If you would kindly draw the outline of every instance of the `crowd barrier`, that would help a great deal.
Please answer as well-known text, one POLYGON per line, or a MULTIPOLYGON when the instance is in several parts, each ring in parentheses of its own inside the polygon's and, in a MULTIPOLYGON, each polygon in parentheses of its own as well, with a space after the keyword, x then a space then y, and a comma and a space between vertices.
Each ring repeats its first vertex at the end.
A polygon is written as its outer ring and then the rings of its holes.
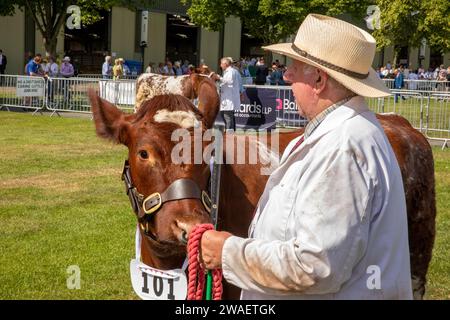
MULTIPOLYGON (((13 107, 31 110, 35 113, 45 110, 51 111, 52 115, 61 112, 71 112, 90 113, 90 105, 87 93, 89 89, 93 89, 102 97, 126 112, 133 112, 136 80, 121 80, 117 81, 102 79, 76 77, 72 78, 49 78, 9 75, 0 75, 0 108, 9 109, 13 107)), ((403 116, 416 128, 429 138, 443 141, 444 148, 450 140, 450 92, 446 91, 426 90, 397 90, 391 89, 391 95, 384 98, 368 98, 367 102, 371 110, 378 113, 394 113, 403 116)), ((258 86, 246 84, 243 88, 264 89, 274 90, 273 94, 269 96, 270 109, 273 109, 276 115, 276 126, 281 127, 292 128, 304 126, 307 122, 299 114, 291 89, 287 86, 258 86)))
MULTIPOLYGON (((415 80, 405 79, 403 88, 401 88, 402 90, 419 91, 429 91, 446 92, 450 92, 450 81, 426 80, 415 80)), ((395 79, 382 79, 386 86, 390 89, 395 89, 394 83, 395 79)))

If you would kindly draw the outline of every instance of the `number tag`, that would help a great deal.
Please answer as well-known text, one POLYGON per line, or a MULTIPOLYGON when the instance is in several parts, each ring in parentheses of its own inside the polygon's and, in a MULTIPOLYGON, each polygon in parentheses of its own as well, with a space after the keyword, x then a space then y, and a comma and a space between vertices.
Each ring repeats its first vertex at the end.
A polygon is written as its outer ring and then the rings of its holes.
POLYGON ((182 269, 164 270, 160 270, 146 265, 135 259, 132 259, 130 263, 130 270, 132 286, 136 294, 143 300, 182 300, 186 299, 187 293, 187 279, 185 273, 182 269))

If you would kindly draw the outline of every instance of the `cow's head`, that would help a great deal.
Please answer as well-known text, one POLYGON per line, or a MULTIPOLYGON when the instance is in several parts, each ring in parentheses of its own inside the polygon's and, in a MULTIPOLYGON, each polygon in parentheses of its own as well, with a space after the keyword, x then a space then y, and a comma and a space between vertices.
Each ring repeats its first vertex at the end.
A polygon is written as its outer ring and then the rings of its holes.
MULTIPOLYGON (((164 192, 177 181, 181 179, 187 179, 197 185, 200 190, 208 191, 209 167, 204 161, 195 164, 194 141, 194 130, 203 133, 208 127, 202 122, 203 116, 187 98, 179 95, 159 95, 145 102, 136 114, 128 115, 124 113, 111 103, 97 96, 94 92, 89 92, 97 134, 101 137, 125 145, 128 149, 128 159, 132 183, 139 194, 143 195, 143 199, 155 194, 164 192), (183 129, 191 143, 191 153, 187 159, 185 154, 183 160, 172 158, 180 154, 172 152, 179 141, 174 141, 172 134, 183 129)), ((153 252, 156 256, 184 255, 186 242, 189 234, 196 225, 210 222, 209 213, 203 199, 189 198, 177 199, 178 189, 189 188, 188 185, 177 186, 170 192, 170 196, 175 195, 175 200, 167 201, 158 208, 158 197, 153 198, 144 205, 139 208, 138 221, 144 232, 148 235, 153 252)), ((154 267, 172 267, 163 263, 154 267)), ((205 147, 200 136, 200 148, 205 147)))

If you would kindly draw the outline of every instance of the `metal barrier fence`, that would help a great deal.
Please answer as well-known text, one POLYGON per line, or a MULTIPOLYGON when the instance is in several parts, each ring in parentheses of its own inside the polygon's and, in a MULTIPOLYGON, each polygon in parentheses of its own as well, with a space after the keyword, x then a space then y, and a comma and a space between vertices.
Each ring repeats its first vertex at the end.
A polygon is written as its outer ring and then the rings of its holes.
MULTIPOLYGON (((44 110, 52 111, 52 115, 61 112, 75 112, 90 113, 90 105, 87 93, 89 89, 93 89, 103 98, 114 104, 119 108, 129 113, 134 109, 135 90, 136 80, 123 80, 117 81, 89 78, 56 78, 46 79, 39 77, 8 75, 0 75, 0 108, 16 107, 31 110, 35 113, 44 110)), ((450 140, 450 92, 430 90, 391 90, 392 95, 384 98, 368 98, 367 102, 371 110, 378 113, 396 113, 408 119, 413 126, 431 139, 437 139, 444 142, 445 147, 450 140)), ((306 120, 300 117, 291 89, 287 86, 256 86, 256 87, 276 90, 276 107, 275 107, 277 126, 282 127, 300 127, 306 125, 306 120)), ((254 85, 244 85, 244 87, 255 87, 254 85)))
MULTIPOLYGON (((450 81, 425 80, 416 80, 404 79, 404 88, 401 90, 406 90, 431 91, 446 92, 450 92, 450 81)), ((386 86, 390 89, 394 89, 394 79, 382 79, 386 86)))
POLYGON ((52 115, 56 113, 65 112, 90 113, 90 104, 87 93, 89 89, 93 89, 101 96, 125 111, 130 112, 134 108, 135 85, 135 80, 124 80, 116 81, 99 79, 77 78, 48 78, 24 76, 0 75, 0 108, 18 107, 24 109, 31 109, 35 111, 47 110, 52 112, 52 115))
MULTIPOLYGON (((97 79, 112 80, 112 76, 106 77, 101 74, 78 74, 77 77, 80 78, 97 79)), ((138 75, 123 75, 125 76, 121 76, 121 80, 134 80, 138 78, 140 76, 138 75)))
POLYGON ((27 109, 34 110, 34 113, 39 111, 45 108, 45 92, 46 92, 44 79, 39 77, 17 76, 13 75, 0 75, 0 109, 5 108, 9 110, 9 107, 19 107, 23 109, 27 109))

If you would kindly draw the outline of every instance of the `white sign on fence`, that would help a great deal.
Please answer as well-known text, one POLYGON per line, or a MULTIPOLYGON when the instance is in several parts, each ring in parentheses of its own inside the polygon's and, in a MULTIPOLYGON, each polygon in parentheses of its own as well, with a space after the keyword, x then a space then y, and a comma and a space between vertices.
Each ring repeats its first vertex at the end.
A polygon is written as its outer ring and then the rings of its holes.
POLYGON ((19 77, 17 78, 16 87, 16 95, 19 97, 33 97, 44 96, 45 88, 45 83, 42 78, 23 77, 19 77))

